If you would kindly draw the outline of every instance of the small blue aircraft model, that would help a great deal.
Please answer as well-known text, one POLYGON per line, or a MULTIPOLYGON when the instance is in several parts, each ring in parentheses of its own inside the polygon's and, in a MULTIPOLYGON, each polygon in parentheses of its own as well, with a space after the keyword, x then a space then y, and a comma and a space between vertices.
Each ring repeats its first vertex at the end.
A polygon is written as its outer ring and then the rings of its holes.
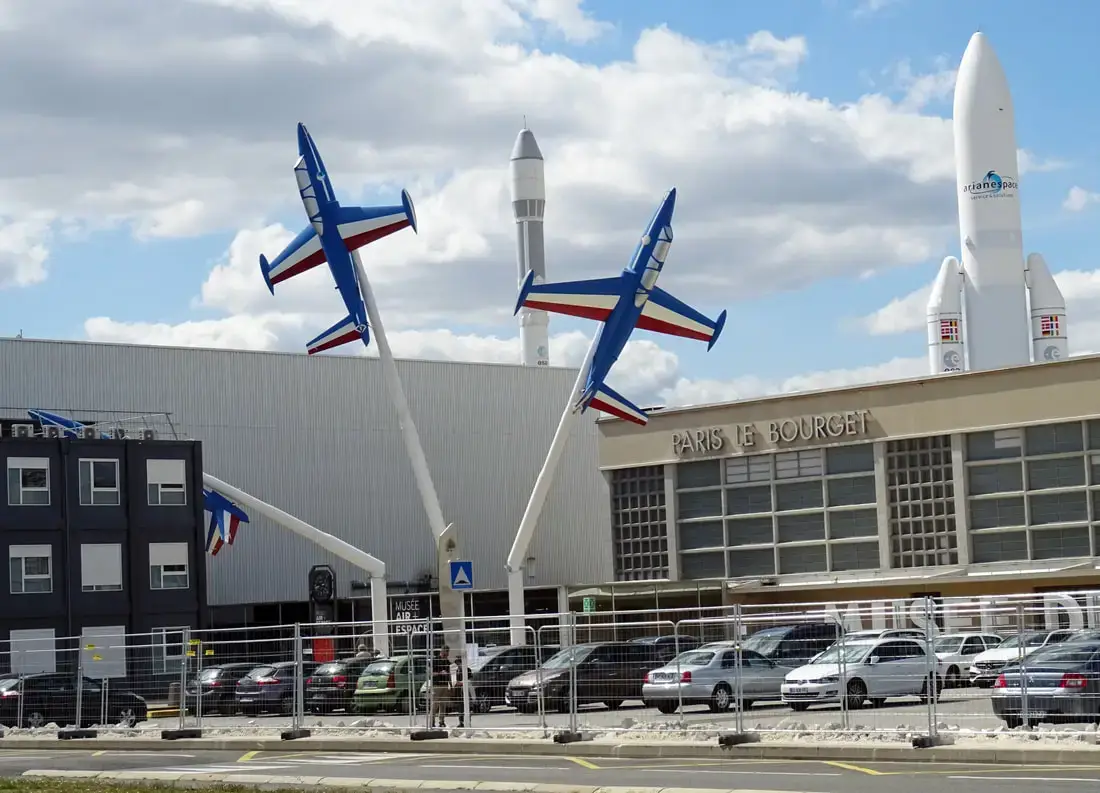
POLYGON ((649 419, 646 413, 606 385, 605 379, 621 353, 635 328, 704 341, 712 348, 720 335, 726 319, 726 310, 713 321, 656 286, 673 238, 671 222, 675 206, 676 190, 672 188, 667 194, 651 220, 635 251, 631 264, 617 277, 545 284, 534 284, 534 272, 529 273, 522 285, 515 311, 526 308, 597 320, 603 323, 583 391, 573 408, 583 413, 590 406, 628 421, 644 426, 649 419))
POLYGON ((297 127, 299 158, 293 170, 310 224, 271 263, 261 254, 260 265, 265 282, 273 295, 276 284, 309 270, 327 261, 339 292, 348 311, 348 315, 307 344, 307 353, 313 354, 361 339, 365 345, 369 343, 368 321, 351 252, 406 227, 417 228, 415 212, 410 196, 403 189, 401 206, 367 207, 345 207, 338 203, 323 163, 312 138, 304 125, 299 123, 297 127))
MULTIPOLYGON (((54 426, 59 428, 61 437, 74 438, 80 437, 80 431, 87 427, 92 426, 61 415, 37 409, 28 410, 29 417, 43 427, 54 426)), ((100 432, 100 437, 107 440, 111 437, 109 433, 100 432)))

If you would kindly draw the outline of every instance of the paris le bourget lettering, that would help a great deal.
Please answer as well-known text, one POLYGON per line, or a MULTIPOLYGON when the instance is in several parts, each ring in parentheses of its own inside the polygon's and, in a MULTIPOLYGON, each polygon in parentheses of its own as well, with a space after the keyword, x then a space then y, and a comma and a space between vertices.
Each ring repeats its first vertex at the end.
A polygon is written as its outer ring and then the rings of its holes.
POLYGON ((716 453, 730 447, 746 450, 754 448, 762 435, 774 446, 779 447, 801 442, 863 436, 867 433, 870 411, 861 409, 821 414, 815 414, 760 423, 744 423, 723 427, 701 428, 674 432, 672 436, 673 453, 679 457, 694 453, 716 453))

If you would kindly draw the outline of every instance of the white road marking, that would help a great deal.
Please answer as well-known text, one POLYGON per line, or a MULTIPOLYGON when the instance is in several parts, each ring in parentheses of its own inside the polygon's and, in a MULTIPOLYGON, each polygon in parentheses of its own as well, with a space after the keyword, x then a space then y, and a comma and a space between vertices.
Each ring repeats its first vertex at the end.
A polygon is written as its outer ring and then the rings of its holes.
POLYGON ((958 780, 977 780, 989 782, 1008 781, 1047 782, 1059 782, 1080 783, 1089 782, 1093 783, 1100 782, 1100 778, 1096 777, 1092 778, 1079 778, 1057 777, 1053 778, 1033 777, 971 776, 951 776, 947 779, 958 780))
POLYGON ((150 751, 119 751, 103 750, 95 753, 95 756, 117 756, 140 757, 165 757, 188 758, 194 758, 196 754, 150 751))
POLYGON ((193 774, 222 773, 239 773, 243 771, 284 770, 293 767, 288 765, 254 765, 249 763, 242 765, 217 765, 194 767, 148 768, 128 769, 135 772, 166 773, 193 774))

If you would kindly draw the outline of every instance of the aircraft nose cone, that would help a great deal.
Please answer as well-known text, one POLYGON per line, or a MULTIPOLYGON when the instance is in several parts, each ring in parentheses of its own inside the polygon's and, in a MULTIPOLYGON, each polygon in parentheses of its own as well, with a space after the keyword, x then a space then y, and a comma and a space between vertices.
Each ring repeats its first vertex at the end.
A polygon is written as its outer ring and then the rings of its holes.
POLYGON ((676 188, 671 188, 666 196, 665 202, 665 207, 670 211, 674 209, 676 200, 677 192, 676 188))
POLYGON ((309 135, 307 128, 303 123, 299 122, 297 125, 297 136, 300 150, 300 154, 304 154, 308 145, 309 135))

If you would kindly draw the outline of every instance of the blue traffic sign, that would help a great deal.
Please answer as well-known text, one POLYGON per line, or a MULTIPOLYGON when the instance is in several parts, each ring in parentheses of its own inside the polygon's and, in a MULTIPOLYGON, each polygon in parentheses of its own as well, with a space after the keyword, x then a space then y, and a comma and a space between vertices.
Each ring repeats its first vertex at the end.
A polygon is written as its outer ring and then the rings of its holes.
POLYGON ((473 590, 473 573, 471 561, 450 561, 450 578, 452 590, 473 590))

